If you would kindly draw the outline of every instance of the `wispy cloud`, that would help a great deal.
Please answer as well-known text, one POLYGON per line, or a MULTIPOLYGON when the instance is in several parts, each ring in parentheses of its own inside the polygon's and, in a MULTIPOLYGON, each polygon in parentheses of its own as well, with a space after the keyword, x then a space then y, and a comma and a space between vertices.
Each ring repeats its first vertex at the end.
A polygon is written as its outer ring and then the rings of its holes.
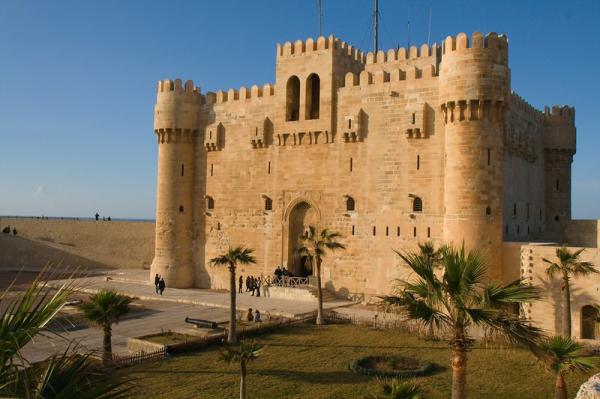
POLYGON ((45 197, 45 192, 44 187, 40 185, 40 186, 37 187, 33 193, 32 197, 40 199, 45 197))

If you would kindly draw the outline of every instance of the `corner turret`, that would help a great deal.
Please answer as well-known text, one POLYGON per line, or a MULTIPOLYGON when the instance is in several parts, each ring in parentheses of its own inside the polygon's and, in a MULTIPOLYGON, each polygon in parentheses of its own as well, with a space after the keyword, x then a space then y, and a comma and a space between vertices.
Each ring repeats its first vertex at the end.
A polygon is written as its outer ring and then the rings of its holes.
POLYGON ((192 222, 194 170, 194 147, 199 128, 200 93, 191 81, 187 81, 183 87, 181 79, 175 80, 163 80, 158 82, 157 101, 154 111, 154 130, 158 140, 158 178, 156 212, 155 256, 151 266, 151 278, 158 274, 164 278, 167 286, 174 288, 186 288, 194 286, 194 278, 192 258, 192 222))
POLYGON ((571 219, 571 166, 576 148, 575 108, 567 106, 553 106, 552 108, 546 107, 543 115, 544 119, 544 130, 543 134, 544 154, 546 223, 547 231, 554 235, 554 239, 560 240, 560 233, 564 230, 563 223, 571 219))
POLYGON ((491 277, 500 278, 501 266, 497 254, 501 253, 502 233, 502 176, 503 132, 510 91, 510 71, 508 67, 508 39, 491 32, 484 37, 480 32, 475 32, 471 39, 463 33, 447 38, 443 44, 440 68, 440 100, 445 136, 444 219, 444 240, 460 245, 463 241, 467 248, 482 250, 487 255, 488 269, 491 277))

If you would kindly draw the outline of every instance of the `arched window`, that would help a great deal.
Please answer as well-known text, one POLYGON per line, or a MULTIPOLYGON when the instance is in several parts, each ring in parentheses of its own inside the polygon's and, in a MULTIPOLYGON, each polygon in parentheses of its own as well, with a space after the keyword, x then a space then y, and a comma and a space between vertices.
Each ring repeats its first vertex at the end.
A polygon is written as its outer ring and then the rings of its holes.
POLYGON ((265 197, 264 208, 267 211, 271 211, 272 209, 272 199, 268 197, 265 197))
POLYGON ((312 74, 307 78, 306 87, 306 110, 305 119, 319 119, 320 99, 320 77, 316 74, 312 74))
POLYGON ((596 339, 597 335, 596 332, 597 326, 597 322, 599 315, 598 309, 595 307, 590 305, 586 305, 581 308, 581 339, 596 339))
POLYGON ((299 78, 295 76, 291 76, 288 80, 286 87, 286 121, 299 121, 300 94, 300 82, 299 78))
POLYGON ((346 207, 347 211, 354 211, 355 209, 355 200, 351 197, 347 197, 346 203, 346 207))
POLYGON ((487 206, 489 207, 486 207, 486 215, 489 215, 487 216, 491 215, 491 207, 487 206))
POLYGON ((415 197, 413 201, 413 212, 422 212, 423 208, 423 205, 422 201, 420 197, 415 197))
POLYGON ((214 208, 214 199, 212 197, 208 196, 206 198, 206 204, 207 210, 213 210, 214 208))

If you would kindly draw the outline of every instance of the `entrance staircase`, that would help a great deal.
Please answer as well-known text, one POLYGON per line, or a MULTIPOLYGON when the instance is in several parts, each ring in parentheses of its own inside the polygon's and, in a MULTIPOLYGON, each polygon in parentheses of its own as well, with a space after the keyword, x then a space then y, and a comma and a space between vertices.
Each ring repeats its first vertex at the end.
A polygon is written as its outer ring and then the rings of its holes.
MULTIPOLYGON (((335 294, 324 288, 322 288, 322 290, 323 302, 327 302, 334 301, 337 299, 335 295, 335 294)), ((318 300, 318 291, 316 286, 309 285, 308 288, 309 292, 318 300)))

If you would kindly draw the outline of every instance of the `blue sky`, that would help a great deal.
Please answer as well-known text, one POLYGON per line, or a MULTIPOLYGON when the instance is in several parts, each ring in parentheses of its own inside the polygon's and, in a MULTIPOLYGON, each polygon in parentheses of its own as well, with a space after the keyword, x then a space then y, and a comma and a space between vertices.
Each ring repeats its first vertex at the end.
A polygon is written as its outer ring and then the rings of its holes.
MULTIPOLYGON (((205 91, 274 82, 275 43, 318 36, 316 0, 190 1, 109 0, 33 1, 0 0, 0 214, 67 216, 90 216, 97 211, 114 217, 153 218, 155 204, 156 146, 152 131, 152 111, 157 80, 168 77, 194 80, 205 91)), ((513 89, 538 108, 552 104, 569 104, 577 107, 578 147, 573 166, 573 217, 600 219, 600 163, 597 151, 600 147, 600 134, 596 117, 600 109, 600 47, 597 36, 597 24, 600 19, 600 1, 486 1, 380 0, 382 49, 407 44, 406 20, 411 19, 411 44, 427 43, 429 13, 432 9, 431 42, 441 42, 448 34, 495 31, 509 35, 513 89)), ((372 45, 370 34, 372 0, 323 0, 324 30, 368 51, 372 45)))

